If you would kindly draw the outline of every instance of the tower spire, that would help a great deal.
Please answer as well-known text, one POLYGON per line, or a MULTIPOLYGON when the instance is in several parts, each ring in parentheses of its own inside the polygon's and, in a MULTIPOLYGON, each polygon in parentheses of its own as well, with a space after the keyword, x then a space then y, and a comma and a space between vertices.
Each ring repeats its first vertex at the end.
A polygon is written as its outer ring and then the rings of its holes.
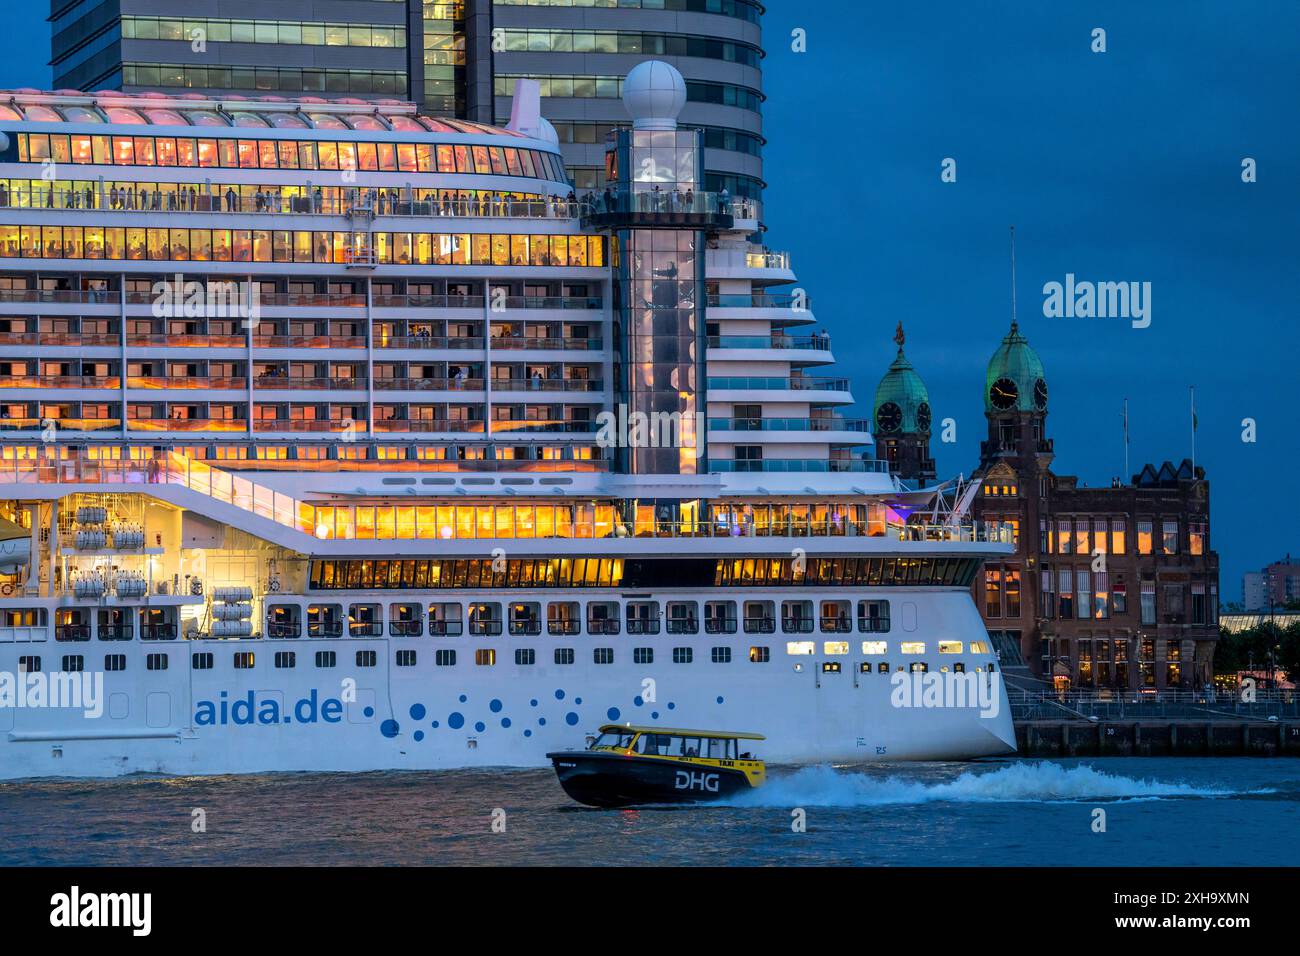
POLYGON ((1011 331, 1014 335, 1018 330, 1016 303, 1016 274, 1015 251, 1015 225, 1010 225, 1010 253, 1011 275, 1011 331))

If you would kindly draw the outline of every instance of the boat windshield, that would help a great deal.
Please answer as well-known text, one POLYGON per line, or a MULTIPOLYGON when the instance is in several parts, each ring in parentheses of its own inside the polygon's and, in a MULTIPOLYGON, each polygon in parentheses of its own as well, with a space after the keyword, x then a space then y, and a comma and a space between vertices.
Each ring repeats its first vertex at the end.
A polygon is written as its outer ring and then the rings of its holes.
POLYGON ((591 749, 609 748, 626 750, 631 744, 634 735, 631 731, 603 732, 591 746, 591 749))

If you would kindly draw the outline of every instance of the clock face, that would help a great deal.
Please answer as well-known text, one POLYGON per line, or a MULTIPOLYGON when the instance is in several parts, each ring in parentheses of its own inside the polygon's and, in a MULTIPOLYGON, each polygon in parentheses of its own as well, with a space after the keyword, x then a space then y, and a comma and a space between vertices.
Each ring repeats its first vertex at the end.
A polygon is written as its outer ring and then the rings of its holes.
POLYGON ((898 430, 902 422, 902 410, 895 402, 885 402, 878 409, 876 415, 876 423, 881 432, 893 432, 898 430))
POLYGON ((1043 409, 1047 406, 1048 394, 1047 385, 1043 379, 1039 378, 1035 383, 1034 388, 1034 401, 1037 408, 1043 409))
POLYGON ((928 431, 931 425, 932 419, 932 415, 930 407, 927 403, 923 402, 918 405, 916 413, 916 419, 919 431, 928 431))
POLYGON ((1018 397, 1018 388, 1014 382, 1006 378, 1001 378, 994 382, 990 389, 990 402, 996 408, 1004 410, 1012 408, 1016 404, 1018 397))

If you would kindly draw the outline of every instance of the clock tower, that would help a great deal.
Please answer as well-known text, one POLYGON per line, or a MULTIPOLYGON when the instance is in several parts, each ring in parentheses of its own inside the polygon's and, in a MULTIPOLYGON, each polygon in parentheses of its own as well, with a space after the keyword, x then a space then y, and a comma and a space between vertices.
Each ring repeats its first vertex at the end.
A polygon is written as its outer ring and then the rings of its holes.
POLYGON ((896 358, 878 385, 873 405, 872 431, 877 447, 877 458, 889 461, 890 472, 901 478, 915 481, 922 486, 933 483, 936 477, 935 463, 930 455, 929 444, 932 422, 932 413, 925 384, 903 353, 904 335, 901 321, 893 338, 898 347, 896 358))

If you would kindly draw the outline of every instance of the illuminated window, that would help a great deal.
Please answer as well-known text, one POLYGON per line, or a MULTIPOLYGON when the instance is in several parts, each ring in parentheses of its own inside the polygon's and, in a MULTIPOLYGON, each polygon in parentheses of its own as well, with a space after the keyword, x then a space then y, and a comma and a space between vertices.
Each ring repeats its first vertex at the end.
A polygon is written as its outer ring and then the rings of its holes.
POLYGON ((959 654, 963 652, 963 641, 938 641, 938 650, 940 654, 959 654))
POLYGON ((841 641, 828 641, 823 643, 823 653, 827 655, 836 656, 841 656, 849 654, 849 643, 841 641))
POLYGON ((887 651, 887 642, 883 641, 864 641, 862 644, 862 653, 865 655, 884 655, 887 651))
POLYGON ((815 642, 811 641, 792 641, 787 643, 787 655, 811 655, 815 654, 815 642))
POLYGON ((495 649, 477 649, 475 652, 475 661, 476 665, 485 666, 494 666, 496 662, 496 654, 495 649))
POLYGON ((900 651, 904 654, 920 654, 925 653, 925 642, 902 642, 900 645, 900 651))

